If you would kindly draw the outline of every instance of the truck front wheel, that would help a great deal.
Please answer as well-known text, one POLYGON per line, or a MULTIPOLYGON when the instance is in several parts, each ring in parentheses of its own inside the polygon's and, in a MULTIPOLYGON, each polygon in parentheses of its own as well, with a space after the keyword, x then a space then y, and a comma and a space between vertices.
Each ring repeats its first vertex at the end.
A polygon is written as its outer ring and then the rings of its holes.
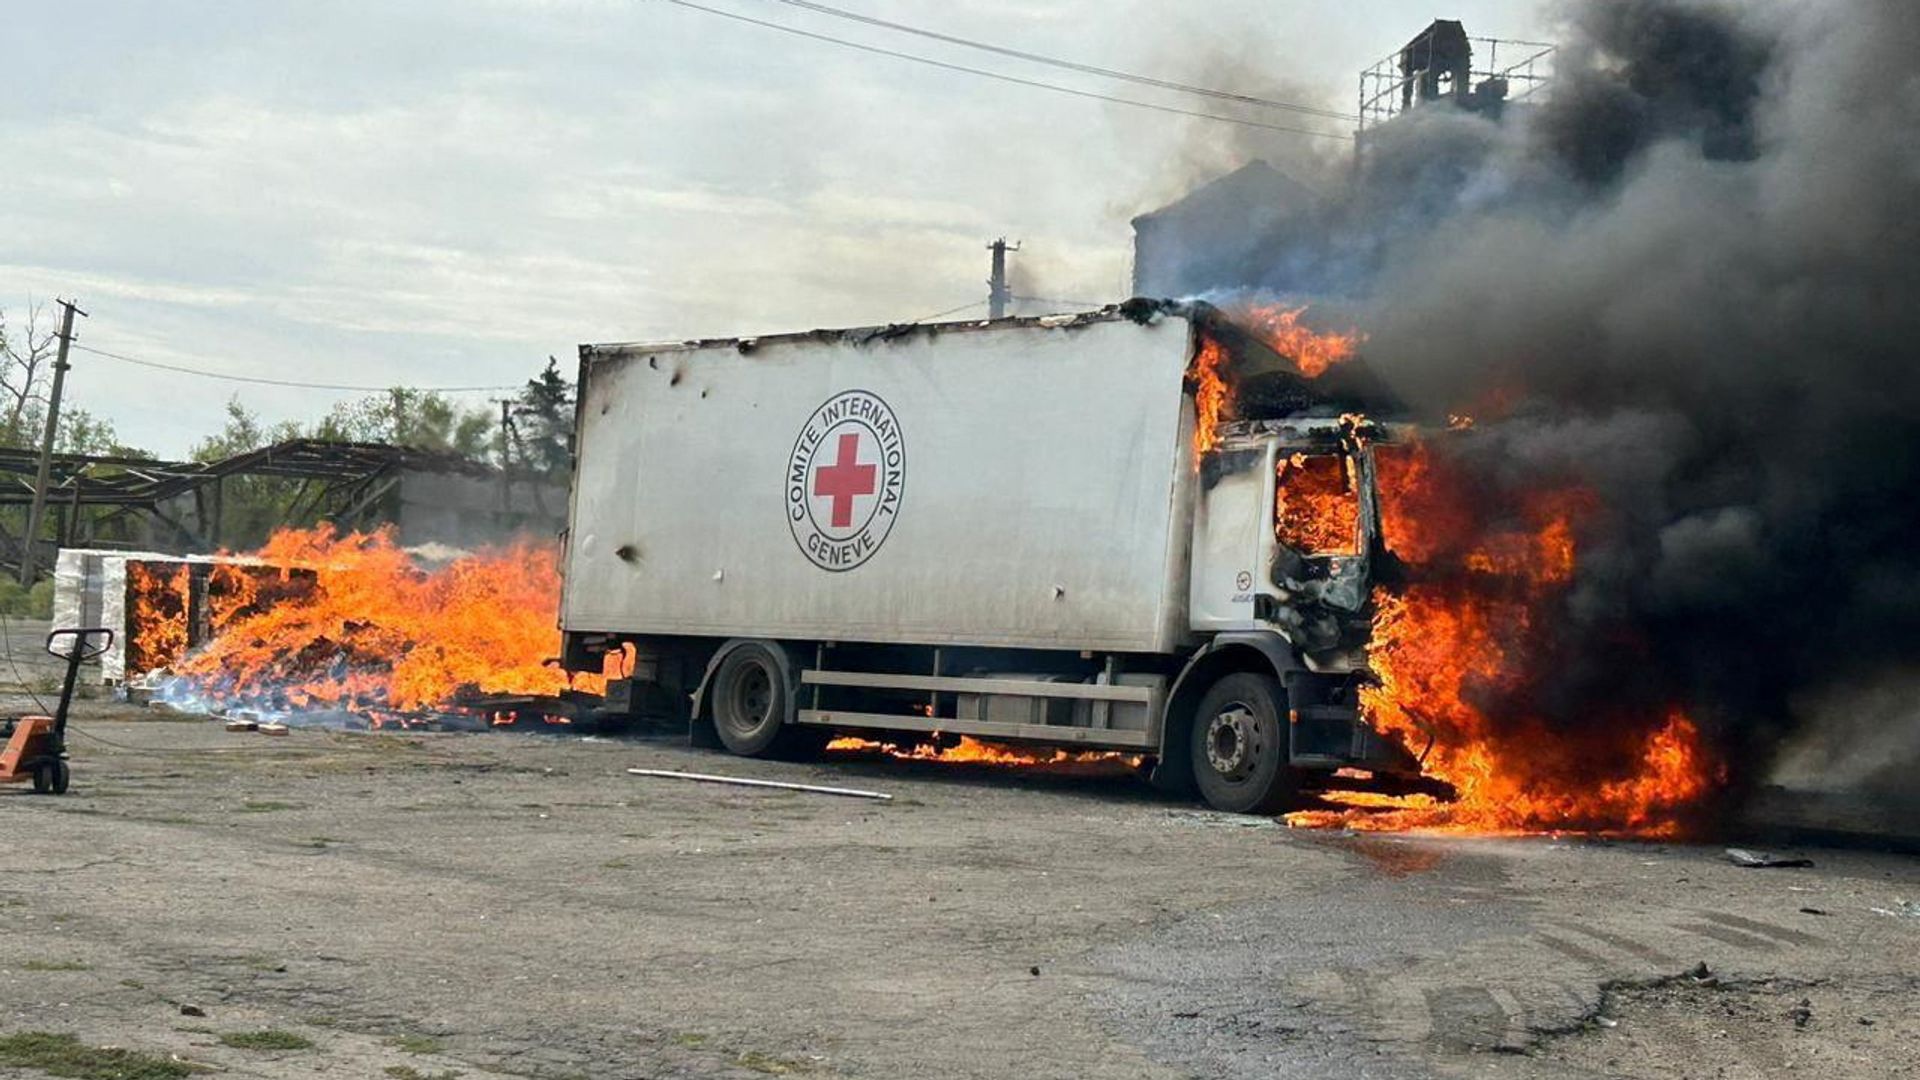
POLYGON ((1224 812, 1272 814, 1289 808, 1297 795, 1297 780, 1289 758, 1283 715, 1284 687, 1271 676, 1243 672, 1226 675, 1213 686, 1199 703, 1191 730, 1191 758, 1195 780, 1206 803, 1224 812))

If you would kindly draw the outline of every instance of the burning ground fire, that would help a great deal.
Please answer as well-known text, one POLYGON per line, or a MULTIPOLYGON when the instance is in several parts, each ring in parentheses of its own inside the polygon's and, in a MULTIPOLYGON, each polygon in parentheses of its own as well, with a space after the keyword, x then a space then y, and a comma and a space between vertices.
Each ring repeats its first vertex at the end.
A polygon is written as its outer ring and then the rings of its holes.
POLYGON ((926 742, 918 743, 896 743, 853 737, 836 738, 826 745, 829 751, 878 753, 904 760, 933 761, 948 764, 975 764, 1031 766, 1118 764, 1134 767, 1142 762, 1138 756, 1116 752, 1090 751, 1076 752, 1049 748, 1016 746, 984 742, 961 735, 950 745, 926 742))
MULTIPOLYGON (((325 527, 282 531, 246 560, 214 566, 207 589, 212 638, 203 648, 171 659, 168 699, 208 707, 239 707, 272 713, 344 710, 378 725, 432 713, 460 713, 473 695, 555 695, 566 689, 599 690, 602 684, 592 677, 573 679, 547 661, 557 647, 555 628, 560 582, 556 551, 527 542, 459 557, 436 569, 428 569, 395 543, 390 532, 338 534, 325 527)), ((134 583, 136 624, 163 631, 185 604, 186 566, 134 583)))
MULTIPOLYGON (((1332 808, 1288 814, 1294 826, 1445 830, 1482 833, 1572 831, 1660 836, 1677 834, 1721 775, 1689 714, 1678 703, 1655 715, 1593 715, 1576 724, 1552 723, 1545 708, 1553 673, 1571 659, 1557 653, 1556 621, 1575 581, 1581 532, 1602 520, 1606 511, 1596 492, 1572 482, 1488 495, 1490 485, 1431 442, 1374 446, 1384 546, 1399 570, 1374 590, 1368 651, 1375 681, 1361 691, 1361 710, 1379 732, 1400 738, 1431 776, 1454 787, 1457 800, 1332 790, 1322 797, 1332 808)), ((1305 553, 1348 554, 1355 531, 1352 466, 1329 458, 1292 458, 1281 461, 1275 524, 1282 540, 1305 553)), ((1361 334, 1314 334, 1299 321, 1304 309, 1242 307, 1234 317, 1312 379, 1354 356, 1361 334)), ((1194 445, 1202 453, 1217 443, 1217 423, 1233 409, 1220 346, 1208 341, 1196 356, 1193 379, 1199 416, 1194 445)))

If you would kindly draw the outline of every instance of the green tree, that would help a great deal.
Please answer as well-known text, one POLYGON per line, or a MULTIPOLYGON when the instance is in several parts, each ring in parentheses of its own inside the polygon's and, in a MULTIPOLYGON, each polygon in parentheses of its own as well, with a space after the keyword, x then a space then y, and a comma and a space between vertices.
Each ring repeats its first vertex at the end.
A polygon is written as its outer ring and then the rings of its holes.
POLYGON ((190 451, 191 460, 207 463, 250 452, 276 443, 301 437, 301 427, 291 420, 268 426, 235 395, 226 404, 226 420, 221 430, 201 439, 190 451))
POLYGON ((312 437, 339 441, 379 443, 479 457, 484 453, 491 439, 494 423, 487 411, 462 406, 436 392, 397 387, 389 391, 337 405, 312 430, 312 437))
POLYGON ((152 458, 151 454, 144 450, 121 443, 112 422, 96 416, 87 410, 76 408, 63 408, 56 440, 56 450, 61 453, 138 458, 152 458))
MULTIPOLYGON (((235 475, 222 480, 217 522, 206 521, 202 530, 210 536, 217 535, 225 546, 241 549, 259 544, 277 526, 291 523, 287 519, 299 490, 298 482, 287 478, 235 475)), ((266 424, 235 396, 226 404, 226 420, 220 430, 201 439, 189 452, 192 460, 209 464, 302 436, 301 426, 294 421, 266 424)))
POLYGON ((574 386, 560 374, 557 360, 550 356, 545 369, 519 392, 513 405, 516 456, 521 464, 553 476, 563 475, 570 470, 575 418, 574 386))

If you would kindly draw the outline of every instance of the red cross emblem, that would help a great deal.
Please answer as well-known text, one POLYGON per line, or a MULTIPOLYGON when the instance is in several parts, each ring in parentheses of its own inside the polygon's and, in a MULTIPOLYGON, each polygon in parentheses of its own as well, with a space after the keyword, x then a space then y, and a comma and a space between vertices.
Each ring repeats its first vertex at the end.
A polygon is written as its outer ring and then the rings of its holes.
POLYGON ((812 492, 814 496, 827 498, 831 500, 830 519, 832 528, 843 529, 852 526, 855 497, 873 495, 877 489, 877 466, 859 463, 860 435, 856 432, 845 432, 838 436, 837 457, 833 463, 819 465, 814 474, 812 492))
POLYGON ((885 401, 866 389, 839 390, 807 415, 788 458, 783 489, 785 517, 799 551, 819 568, 834 572, 850 571, 869 561, 885 542, 899 518, 905 489, 906 445, 899 420, 885 401))

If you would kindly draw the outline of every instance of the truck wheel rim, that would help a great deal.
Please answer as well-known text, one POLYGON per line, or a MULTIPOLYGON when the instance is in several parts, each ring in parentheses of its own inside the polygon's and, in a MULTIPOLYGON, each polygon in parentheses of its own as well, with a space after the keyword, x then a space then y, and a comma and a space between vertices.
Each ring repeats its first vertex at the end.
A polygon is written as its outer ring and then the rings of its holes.
POLYGON ((1260 752, 1257 730, 1251 710, 1243 704, 1234 703, 1215 715, 1209 723, 1206 742, 1208 762, 1215 772, 1226 779, 1237 781, 1249 774, 1260 752))
POLYGON ((772 685, 770 677, 764 668, 754 665, 743 671, 735 684, 731 695, 733 707, 731 711, 738 727, 747 730, 754 730, 762 726, 770 714, 772 701, 772 685))

